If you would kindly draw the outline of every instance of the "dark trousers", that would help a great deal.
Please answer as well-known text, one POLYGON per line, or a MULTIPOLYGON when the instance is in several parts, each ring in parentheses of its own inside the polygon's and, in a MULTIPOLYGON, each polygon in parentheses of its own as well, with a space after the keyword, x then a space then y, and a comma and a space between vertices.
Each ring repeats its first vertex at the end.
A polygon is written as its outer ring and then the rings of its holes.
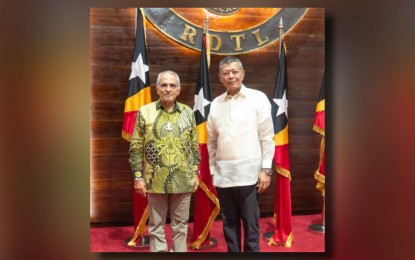
POLYGON ((257 184, 253 185, 224 188, 215 187, 219 198, 221 215, 223 220, 223 228, 225 240, 228 248, 228 252, 241 252, 241 221, 242 221, 244 232, 244 252, 260 252, 259 239, 259 217, 260 215, 258 202, 259 198, 259 194, 257 191, 257 184))

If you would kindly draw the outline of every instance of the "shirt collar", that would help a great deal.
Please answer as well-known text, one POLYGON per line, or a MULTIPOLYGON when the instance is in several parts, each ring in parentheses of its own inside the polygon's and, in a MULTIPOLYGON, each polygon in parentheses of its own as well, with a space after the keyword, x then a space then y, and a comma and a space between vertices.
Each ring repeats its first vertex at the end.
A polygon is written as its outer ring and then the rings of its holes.
POLYGON ((239 92, 239 93, 234 96, 228 95, 226 91, 224 95, 224 100, 228 100, 234 98, 238 98, 240 97, 245 98, 247 95, 247 88, 242 84, 241 88, 239 92))
MULTIPOLYGON (((156 108, 157 110, 163 108, 163 110, 165 110, 166 112, 166 110, 162 105, 161 101, 159 99, 156 104, 156 108)), ((174 106, 172 112, 176 112, 175 111, 181 112, 180 108, 176 101, 175 100, 174 106)))

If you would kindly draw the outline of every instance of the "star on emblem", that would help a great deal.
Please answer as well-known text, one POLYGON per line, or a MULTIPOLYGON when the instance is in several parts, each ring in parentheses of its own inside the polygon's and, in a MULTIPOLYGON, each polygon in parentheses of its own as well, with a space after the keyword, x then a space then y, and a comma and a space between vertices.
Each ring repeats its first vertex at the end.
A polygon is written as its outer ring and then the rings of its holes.
POLYGON ((195 102, 193 110, 195 113, 198 109, 199 110, 201 114, 205 119, 205 112, 204 107, 211 103, 210 101, 204 98, 203 87, 201 87, 199 92, 198 95, 195 95, 194 104, 195 102))
POLYGON ((286 98, 286 90, 284 90, 284 93, 282 98, 280 99, 273 99, 274 103, 277 104, 278 108, 276 116, 280 115, 281 114, 285 113, 288 118, 288 110, 287 112, 288 104, 288 100, 286 98))
POLYGON ((143 82, 145 84, 146 84, 145 73, 150 70, 149 69, 147 65, 143 63, 143 61, 141 53, 140 53, 135 62, 132 62, 131 67, 131 72, 129 80, 130 80, 138 76, 143 82))

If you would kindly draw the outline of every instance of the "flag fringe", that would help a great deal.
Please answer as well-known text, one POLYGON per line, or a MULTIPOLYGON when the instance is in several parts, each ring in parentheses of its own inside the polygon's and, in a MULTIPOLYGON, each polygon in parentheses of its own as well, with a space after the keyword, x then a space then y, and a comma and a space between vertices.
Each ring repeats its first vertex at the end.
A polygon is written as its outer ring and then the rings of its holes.
POLYGON ((314 178, 318 181, 324 184, 325 184, 325 176, 318 171, 316 171, 314 175, 314 178))
POLYGON ((139 224, 138 224, 134 235, 128 243, 128 246, 136 246, 136 240, 144 234, 146 230, 145 229, 147 220, 149 216, 148 207, 149 206, 147 206, 140 220, 139 224))
POLYGON ((323 135, 320 148, 320 156, 318 169, 315 172, 314 177, 317 181, 316 188, 321 191, 323 197, 325 197, 325 175, 323 175, 320 171, 320 169, 323 157, 325 150, 325 138, 323 135))
POLYGON ((316 188, 321 191, 323 197, 325 197, 325 176, 322 174, 317 170, 314 175, 314 177, 317 181, 316 188))
POLYGON ((319 126, 314 124, 313 129, 314 131, 322 135, 323 136, 325 136, 325 129, 320 127, 319 126))
POLYGON ((121 133, 122 138, 126 140, 127 141, 131 142, 132 136, 133 135, 129 134, 123 130, 122 131, 122 135, 121 133))
POLYGON ((276 167, 276 171, 279 172, 277 173, 287 178, 291 181, 291 175, 290 171, 287 170, 277 165, 276 167))
POLYGON ((206 194, 211 201, 215 204, 215 208, 212 212, 207 224, 206 225, 203 231, 196 240, 190 243, 188 243, 188 248, 193 249, 199 249, 201 245, 205 240, 207 236, 210 231, 212 225, 218 214, 219 214, 220 208, 219 202, 216 196, 213 194, 202 180, 200 180, 199 185, 199 186, 206 194))
POLYGON ((293 241, 294 237, 293 235, 293 231, 291 231, 286 241, 275 241, 272 235, 270 239, 269 240, 268 245, 277 246, 283 246, 287 248, 291 248, 292 246, 293 241))

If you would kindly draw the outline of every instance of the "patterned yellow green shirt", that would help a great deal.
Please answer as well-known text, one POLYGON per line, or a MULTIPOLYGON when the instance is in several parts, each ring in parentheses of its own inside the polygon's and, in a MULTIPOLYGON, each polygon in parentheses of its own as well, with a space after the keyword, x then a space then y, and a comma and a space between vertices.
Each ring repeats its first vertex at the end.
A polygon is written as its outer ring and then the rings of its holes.
POLYGON ((165 110, 160 101, 156 101, 141 107, 137 113, 136 122, 129 150, 130 154, 129 160, 133 173, 138 172, 142 172, 146 181, 147 191, 151 193, 174 193, 193 192, 195 185, 195 170, 197 170, 200 162, 200 155, 198 146, 196 126, 194 114, 191 108, 184 104, 176 102, 173 109, 170 113, 165 110))

